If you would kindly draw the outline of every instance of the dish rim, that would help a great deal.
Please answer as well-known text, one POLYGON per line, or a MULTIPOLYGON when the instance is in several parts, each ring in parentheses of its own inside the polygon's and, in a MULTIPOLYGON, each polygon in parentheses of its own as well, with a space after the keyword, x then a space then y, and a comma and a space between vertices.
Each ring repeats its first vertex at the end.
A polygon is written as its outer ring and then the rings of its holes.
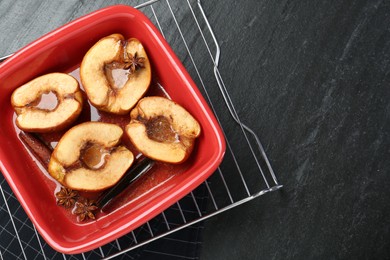
MULTIPOLYGON (((222 131, 217 120, 190 76, 176 55, 157 29, 143 13, 132 7, 124 5, 114 5, 97 10, 81 17, 50 32, 27 45, 5 61, 0 66, 0 73, 7 72, 7 68, 12 67, 13 64, 22 62, 22 59, 35 51, 46 47, 42 45, 47 42, 52 42, 57 37, 75 31, 72 29, 80 24, 85 24, 92 20, 102 19, 103 16, 110 14, 131 13, 139 18, 150 27, 151 32, 153 32, 162 45, 166 53, 170 55, 171 60, 182 75, 183 79, 187 81, 191 92, 206 112, 206 117, 213 123, 211 127, 215 136, 218 140, 218 147, 215 147, 215 156, 214 161, 203 170, 203 174, 199 174, 197 178, 193 178, 191 182, 184 185, 173 193, 168 197, 161 201, 160 205, 155 205, 153 210, 156 214, 149 214, 150 217, 138 225, 139 226, 146 222, 194 189, 210 176, 222 161, 226 147, 222 131)), ((107 243, 133 230, 130 225, 124 225, 112 232, 101 237, 83 244, 68 246, 61 245, 60 241, 54 241, 40 224, 40 221, 33 215, 29 204, 26 200, 25 194, 18 189, 19 184, 13 182, 12 176, 0 157, 0 168, 7 182, 11 188, 27 214, 36 227, 38 231, 48 244, 56 250, 63 253, 80 253, 94 249, 107 243)))

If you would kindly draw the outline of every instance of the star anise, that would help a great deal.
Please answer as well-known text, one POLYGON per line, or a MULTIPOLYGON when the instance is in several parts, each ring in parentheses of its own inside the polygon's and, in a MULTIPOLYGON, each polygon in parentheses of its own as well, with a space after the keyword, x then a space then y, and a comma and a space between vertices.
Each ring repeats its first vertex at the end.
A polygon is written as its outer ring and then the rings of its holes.
POLYGON ((61 205, 65 207, 65 208, 69 208, 75 205, 76 199, 77 199, 79 195, 78 192, 68 188, 62 187, 61 187, 60 191, 55 194, 55 195, 57 199, 57 205, 61 205))
POLYGON ((142 68, 144 68, 145 64, 144 64, 146 59, 144 57, 140 57, 136 56, 138 55, 136 51, 134 55, 130 54, 132 53, 127 53, 127 57, 125 60, 125 69, 130 69, 130 73, 134 73, 137 69, 142 68))
POLYGON ((76 207, 73 213, 77 215, 77 218, 79 222, 90 219, 95 219, 94 210, 95 212, 98 208, 93 200, 86 199, 82 199, 76 202, 76 207))

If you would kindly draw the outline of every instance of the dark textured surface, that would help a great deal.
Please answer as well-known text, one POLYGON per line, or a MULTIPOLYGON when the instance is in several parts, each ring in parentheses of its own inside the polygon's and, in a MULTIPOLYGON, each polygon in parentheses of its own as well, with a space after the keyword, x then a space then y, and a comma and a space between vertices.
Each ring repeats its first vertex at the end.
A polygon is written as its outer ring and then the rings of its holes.
MULTIPOLYGON (((390 178, 389 173, 390 135, 390 77, 390 1, 355 0, 349 1, 318 1, 304 0, 264 1, 228 1, 202 1, 221 46, 220 70, 241 118, 258 133, 276 173, 284 187, 282 191, 269 194, 206 221, 203 236, 201 259, 390 259, 390 200, 389 196, 390 178)), ((16 1, 2 0, 0 4, 0 56, 13 52, 45 33, 79 16, 115 2, 113 1, 16 1)))
MULTIPOLYGON (((273 193, 207 221, 204 237, 202 259, 383 259, 390 258, 389 177, 390 90, 389 86, 390 28, 390 3, 386 1, 257 1, 234 3, 219 6, 219 15, 210 18, 215 25, 221 19, 225 19, 224 23, 215 28, 223 47, 236 50, 235 55, 225 49, 221 65, 227 72, 224 76, 240 109, 239 114, 257 130, 284 189, 279 193, 273 193)), ((207 9, 213 9, 213 5, 205 3, 207 9)))

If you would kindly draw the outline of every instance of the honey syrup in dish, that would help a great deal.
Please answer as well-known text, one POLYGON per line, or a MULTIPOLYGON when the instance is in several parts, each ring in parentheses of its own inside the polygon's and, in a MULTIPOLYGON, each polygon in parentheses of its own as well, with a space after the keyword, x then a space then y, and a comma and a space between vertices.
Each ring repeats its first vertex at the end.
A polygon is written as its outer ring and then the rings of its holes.
POLYGON ((127 81, 127 78, 130 72, 130 69, 123 69, 117 68, 119 69, 113 69, 106 71, 106 76, 111 86, 112 86, 117 89, 119 89, 123 88, 123 87, 127 81))
POLYGON ((89 168, 93 170, 95 170, 99 169, 104 166, 105 163, 107 158, 109 157, 110 153, 106 148, 101 145, 97 144, 90 144, 85 147, 84 147, 81 152, 80 160, 89 168))
POLYGON ((43 110, 49 110, 49 111, 53 110, 57 107, 58 103, 58 99, 56 94, 52 91, 49 91, 49 92, 41 94, 41 96, 32 104, 35 108, 43 110))
MULTIPOLYGON (((175 176, 185 171, 189 166, 188 162, 176 165, 159 162, 155 162, 154 167, 132 184, 123 192, 113 199, 109 207, 103 212, 99 211, 96 215, 96 219, 103 218, 116 210, 125 206, 131 204, 130 212, 143 204, 137 203, 142 200, 144 204, 158 196, 171 187, 166 186, 162 188, 160 193, 151 192, 166 183, 175 176)), ((130 121, 130 117, 129 113, 125 115, 117 115, 98 110, 89 103, 80 79, 80 70, 78 66, 67 73, 74 77, 79 83, 84 95, 84 102, 82 111, 78 118, 71 127, 84 122, 92 121, 96 121, 115 124, 120 126, 124 131, 121 143, 133 152, 135 159, 143 155, 133 146, 125 132, 125 127, 130 121)), ((170 128, 166 121, 161 118, 150 123, 148 134, 152 135, 153 139, 161 140, 167 138, 171 141, 175 141, 178 137, 170 128), (165 133, 159 133, 160 130, 165 133)), ((92 155, 98 147, 90 147, 82 153, 80 160, 91 169, 101 167, 105 160, 106 156, 110 156, 104 151, 100 151, 98 158, 92 155)), ((159 81, 153 74, 151 84, 145 96, 161 96, 171 99, 159 81)), ((50 145, 54 149, 60 139, 67 129, 59 132, 39 134, 39 138, 45 143, 50 145)), ((39 105, 41 109, 46 109, 50 110, 55 108, 58 102, 54 93, 47 93, 41 97, 39 105)), ((127 73, 123 71, 119 72, 114 72, 115 84, 123 85, 127 77, 127 73)), ((53 189, 53 197, 60 189, 61 185, 52 178, 44 168, 40 167, 50 181, 57 184, 49 186, 53 189)), ((96 200, 102 192, 80 192, 80 196, 96 200)), ((76 217, 70 210, 66 213, 73 221, 77 221, 76 217)), ((131 167, 136 163, 136 159, 134 163, 131 167)))

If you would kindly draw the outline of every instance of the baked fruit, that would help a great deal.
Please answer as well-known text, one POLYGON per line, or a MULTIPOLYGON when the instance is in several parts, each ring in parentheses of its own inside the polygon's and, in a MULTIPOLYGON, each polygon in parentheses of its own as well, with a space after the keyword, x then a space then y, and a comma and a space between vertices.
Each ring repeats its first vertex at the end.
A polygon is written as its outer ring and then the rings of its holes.
POLYGON ((20 129, 29 132, 51 132, 61 130, 73 123, 80 113, 82 109, 83 101, 82 95, 77 80, 71 76, 63 73, 51 73, 36 78, 21 86, 14 91, 11 97, 11 102, 17 115, 16 124, 20 129))
POLYGON ((151 80, 151 67, 147 55, 143 46, 139 40, 132 38, 126 41, 121 34, 113 34, 103 38, 90 48, 83 58, 80 68, 80 78, 89 99, 92 105, 101 110, 116 114, 127 114, 131 109, 145 93, 149 87, 151 80))
POLYGON ((123 134, 123 130, 119 126, 112 124, 97 122, 86 122, 73 127, 65 133, 58 143, 51 156, 48 168, 50 175, 66 187, 76 190, 91 191, 99 191, 110 187, 118 182, 132 164, 134 159, 133 153, 123 146, 119 145, 120 140, 123 134))
POLYGON ((192 115, 180 105, 166 98, 155 96, 142 98, 137 105, 130 113, 131 119, 130 123, 126 127, 126 132, 130 139, 137 149, 143 153, 147 157, 160 161, 171 163, 180 163, 185 161, 193 150, 195 138, 199 136, 201 131, 200 125, 192 115))

